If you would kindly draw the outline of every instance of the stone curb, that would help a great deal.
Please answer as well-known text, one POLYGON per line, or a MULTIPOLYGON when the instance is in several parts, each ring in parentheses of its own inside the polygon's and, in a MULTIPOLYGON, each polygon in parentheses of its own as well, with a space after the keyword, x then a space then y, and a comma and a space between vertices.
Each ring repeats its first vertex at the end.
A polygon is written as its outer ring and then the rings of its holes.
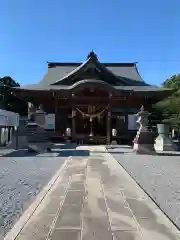
POLYGON ((5 235, 4 240, 15 240, 18 236, 27 223, 38 207, 42 202, 52 187, 58 179, 60 176, 61 171, 64 169, 68 161, 71 157, 68 157, 60 168, 51 179, 48 183, 41 191, 37 196, 35 200, 34 201, 23 214, 20 218, 15 224, 11 230, 5 235))

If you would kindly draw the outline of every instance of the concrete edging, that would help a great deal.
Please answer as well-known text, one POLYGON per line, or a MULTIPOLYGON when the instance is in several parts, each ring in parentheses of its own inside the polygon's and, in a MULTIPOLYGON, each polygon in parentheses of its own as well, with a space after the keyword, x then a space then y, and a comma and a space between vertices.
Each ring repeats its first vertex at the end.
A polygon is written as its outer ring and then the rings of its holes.
POLYGON ((33 202, 25 211, 9 232, 5 235, 4 240, 15 240, 18 236, 27 223, 38 207, 44 199, 52 187, 58 179, 60 176, 61 171, 64 169, 68 161, 71 157, 72 156, 68 157, 60 168, 51 179, 46 186, 42 189, 33 202))

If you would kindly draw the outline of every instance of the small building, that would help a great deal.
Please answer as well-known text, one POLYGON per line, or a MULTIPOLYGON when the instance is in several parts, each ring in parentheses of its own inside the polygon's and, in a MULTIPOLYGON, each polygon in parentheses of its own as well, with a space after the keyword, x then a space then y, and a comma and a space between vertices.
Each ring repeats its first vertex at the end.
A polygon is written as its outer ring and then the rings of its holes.
POLYGON ((19 125, 19 115, 20 114, 9 111, 1 109, 0 110, 0 146, 5 146, 12 142, 12 134, 14 129, 18 129, 17 128, 19 125))
POLYGON ((169 91, 165 89, 150 85, 144 82, 137 68, 136 63, 101 63, 95 53, 91 51, 83 63, 48 62, 48 67, 47 72, 43 78, 39 83, 23 87, 17 87, 13 88, 13 92, 19 97, 33 104, 33 108, 37 108, 41 105, 46 113, 54 114, 55 118, 54 135, 61 138, 66 135, 68 129, 71 135, 71 140, 77 142, 110 143, 112 138, 112 129, 116 129, 116 136, 113 136, 117 141, 125 142, 132 141, 136 133, 137 129, 135 115, 139 110, 142 105, 149 110, 155 102, 164 98, 169 91))

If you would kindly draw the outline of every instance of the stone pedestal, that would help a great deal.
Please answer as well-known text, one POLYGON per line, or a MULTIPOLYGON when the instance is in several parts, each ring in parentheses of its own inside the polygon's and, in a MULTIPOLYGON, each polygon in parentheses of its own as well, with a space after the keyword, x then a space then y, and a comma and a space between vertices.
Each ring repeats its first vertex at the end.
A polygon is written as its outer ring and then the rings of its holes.
POLYGON ((149 154, 151 155, 156 153, 154 147, 154 137, 153 133, 148 130, 147 126, 148 122, 148 118, 150 114, 149 112, 145 111, 143 106, 142 105, 140 112, 136 114, 138 118, 137 123, 141 124, 140 125, 140 127, 135 138, 133 142, 134 144, 133 148, 136 153, 139 154, 149 154))
POLYGON ((154 134, 152 132, 146 131, 141 131, 143 130, 139 131, 138 131, 136 136, 134 140, 134 144, 133 148, 136 153, 139 154, 151 154, 149 155, 155 154, 154 143, 154 134))
POLYGON ((158 133, 159 134, 155 141, 155 145, 154 146, 157 152, 158 151, 175 151, 179 150, 178 146, 174 143, 172 139, 169 138, 169 126, 166 124, 159 124, 157 125, 158 133))
POLYGON ((28 149, 30 151, 39 152, 50 151, 52 146, 52 144, 49 137, 47 132, 43 129, 45 128, 40 127, 37 123, 33 122, 29 122, 27 125, 26 129, 27 133, 28 149))

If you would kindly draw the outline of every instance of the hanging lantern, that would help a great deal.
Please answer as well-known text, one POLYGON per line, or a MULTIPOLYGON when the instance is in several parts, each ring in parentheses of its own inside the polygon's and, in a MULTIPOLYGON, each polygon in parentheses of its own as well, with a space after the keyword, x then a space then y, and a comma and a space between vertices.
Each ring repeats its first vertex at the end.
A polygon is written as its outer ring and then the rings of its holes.
POLYGON ((113 128, 112 131, 112 136, 115 137, 117 136, 117 129, 113 128))
POLYGON ((66 135, 67 137, 71 137, 71 128, 66 128, 66 135))

